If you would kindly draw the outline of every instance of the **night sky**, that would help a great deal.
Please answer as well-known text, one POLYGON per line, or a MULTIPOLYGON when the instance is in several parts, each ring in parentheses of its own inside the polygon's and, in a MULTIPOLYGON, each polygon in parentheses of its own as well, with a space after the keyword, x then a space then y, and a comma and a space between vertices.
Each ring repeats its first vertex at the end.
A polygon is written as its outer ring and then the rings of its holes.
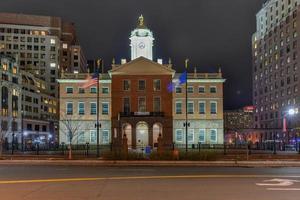
POLYGON ((155 39, 154 50, 154 58, 162 58, 167 62, 170 56, 177 71, 184 71, 184 61, 187 56, 190 60, 190 70, 197 66, 197 72, 216 72, 220 66, 227 80, 225 84, 225 109, 232 109, 251 104, 251 36, 255 31, 255 15, 265 0, 0 0, 0 12, 15 12, 19 13, 58 16, 75 23, 80 42, 84 49, 87 58, 92 59, 98 57, 104 58, 106 66, 109 66, 113 57, 119 62, 120 57, 130 59, 129 37, 130 31, 136 27, 137 19, 140 14, 144 15, 146 25, 153 31, 155 39))

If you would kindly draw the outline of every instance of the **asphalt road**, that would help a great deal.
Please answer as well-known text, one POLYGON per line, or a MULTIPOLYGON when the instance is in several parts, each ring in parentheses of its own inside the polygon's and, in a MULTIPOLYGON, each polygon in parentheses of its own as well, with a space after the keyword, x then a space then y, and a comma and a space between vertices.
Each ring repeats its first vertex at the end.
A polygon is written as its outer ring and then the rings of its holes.
POLYGON ((0 166, 0 200, 38 200, 92 200, 96 199, 111 200, 146 200, 150 199, 195 200, 250 200, 256 199, 269 200, 298 200, 300 197, 300 168, 216 168, 174 167, 93 167, 39 166, 3 166, 0 166))

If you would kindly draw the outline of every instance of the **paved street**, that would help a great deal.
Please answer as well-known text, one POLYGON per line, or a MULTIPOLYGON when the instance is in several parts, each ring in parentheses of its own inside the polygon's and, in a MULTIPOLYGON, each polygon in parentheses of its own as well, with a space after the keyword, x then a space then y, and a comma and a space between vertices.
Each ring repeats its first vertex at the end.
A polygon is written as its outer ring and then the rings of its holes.
POLYGON ((300 168, 207 168, 185 167, 178 168, 174 167, 88 167, 45 166, 0 166, 0 189, 1 199, 14 200, 28 199, 32 200, 39 199, 71 200, 82 199, 86 200, 101 199, 109 200, 130 199, 134 200, 137 199, 145 200, 152 199, 182 199, 186 200, 193 199, 198 199, 211 200, 219 199, 226 200, 259 199, 286 200, 299 199, 300 193, 300 168))

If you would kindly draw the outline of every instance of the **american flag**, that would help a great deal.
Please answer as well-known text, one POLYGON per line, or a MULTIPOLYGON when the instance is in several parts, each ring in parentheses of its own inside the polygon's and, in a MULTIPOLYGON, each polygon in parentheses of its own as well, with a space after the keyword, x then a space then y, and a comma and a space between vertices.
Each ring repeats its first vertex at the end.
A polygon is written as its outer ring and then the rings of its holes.
POLYGON ((86 80, 86 81, 83 85, 82 87, 85 89, 92 86, 97 84, 98 78, 98 74, 99 76, 98 72, 96 72, 91 76, 89 75, 86 80))

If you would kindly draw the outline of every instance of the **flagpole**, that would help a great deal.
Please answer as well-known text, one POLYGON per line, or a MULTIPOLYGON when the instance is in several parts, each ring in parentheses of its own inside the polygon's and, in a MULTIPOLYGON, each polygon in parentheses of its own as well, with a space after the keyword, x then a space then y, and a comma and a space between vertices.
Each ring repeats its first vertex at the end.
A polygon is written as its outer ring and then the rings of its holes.
POLYGON ((186 102, 186 120, 185 124, 186 132, 186 154, 188 151, 188 91, 187 93, 188 85, 188 71, 187 73, 188 64, 189 60, 187 59, 185 60, 186 76, 185 92, 186 102))
POLYGON ((99 104, 100 98, 100 89, 99 85, 100 77, 100 71, 101 63, 103 63, 102 59, 98 59, 97 62, 97 120, 96 124, 97 130, 97 158, 101 157, 100 156, 100 126, 101 126, 99 121, 100 117, 100 102, 99 104))

